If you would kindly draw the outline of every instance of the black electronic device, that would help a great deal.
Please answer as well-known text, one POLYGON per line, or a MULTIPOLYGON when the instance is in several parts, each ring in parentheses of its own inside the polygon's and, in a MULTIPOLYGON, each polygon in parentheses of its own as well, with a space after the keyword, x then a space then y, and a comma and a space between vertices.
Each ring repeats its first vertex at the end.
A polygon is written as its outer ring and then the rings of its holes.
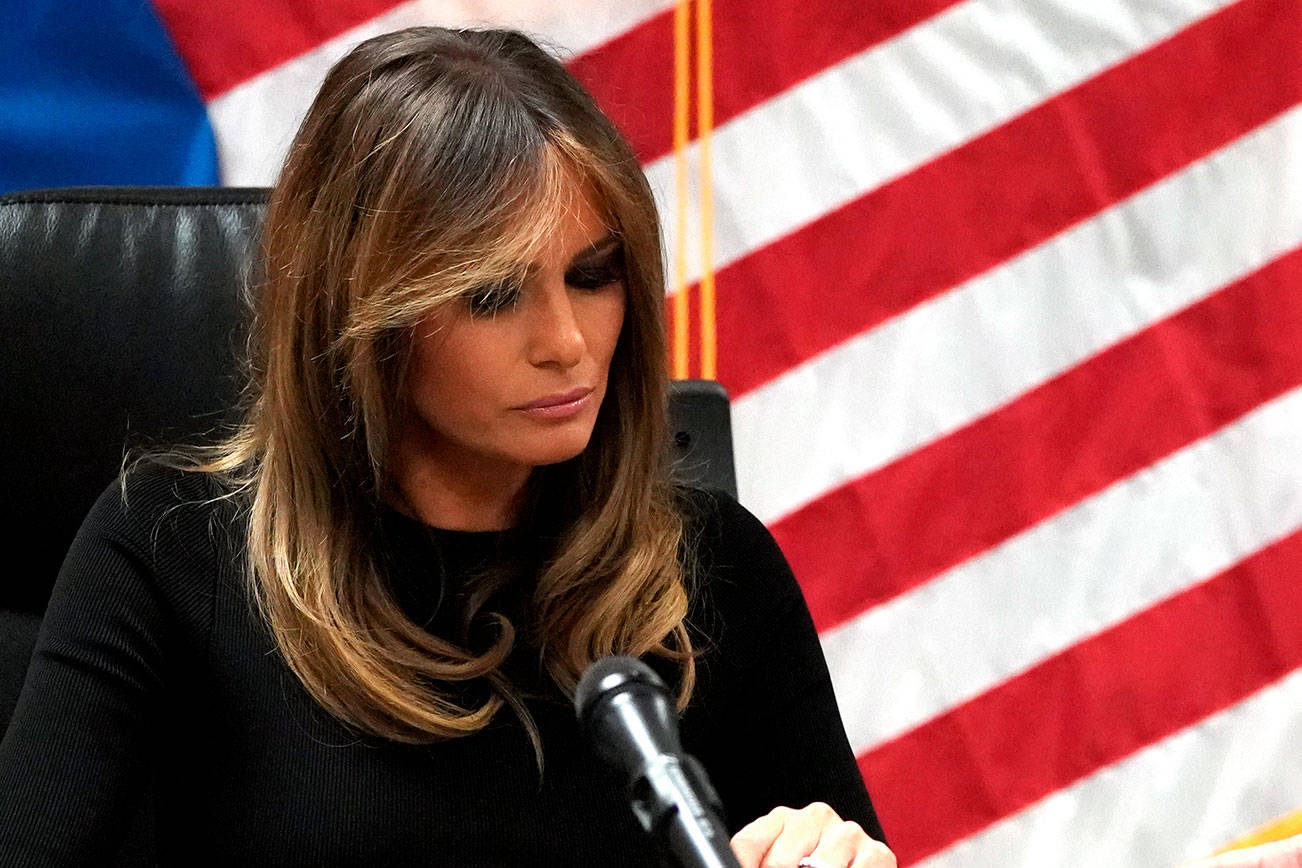
POLYGON ((632 810, 644 829, 665 848, 675 863, 683 868, 741 868, 732 851, 720 801, 701 764, 681 748, 674 705, 665 684, 648 666, 633 657, 615 656, 598 659, 583 674, 576 691, 575 704, 581 727, 598 756, 627 777, 632 810))

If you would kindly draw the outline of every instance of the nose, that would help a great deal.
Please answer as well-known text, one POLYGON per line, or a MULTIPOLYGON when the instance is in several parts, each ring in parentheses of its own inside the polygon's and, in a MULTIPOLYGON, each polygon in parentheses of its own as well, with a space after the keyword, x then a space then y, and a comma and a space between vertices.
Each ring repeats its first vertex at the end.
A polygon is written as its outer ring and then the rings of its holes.
POLYGON ((579 364, 586 350, 586 343, 575 308, 573 299, 564 280, 549 283, 535 294, 530 317, 531 322, 529 352, 529 362, 539 367, 571 368, 579 364))

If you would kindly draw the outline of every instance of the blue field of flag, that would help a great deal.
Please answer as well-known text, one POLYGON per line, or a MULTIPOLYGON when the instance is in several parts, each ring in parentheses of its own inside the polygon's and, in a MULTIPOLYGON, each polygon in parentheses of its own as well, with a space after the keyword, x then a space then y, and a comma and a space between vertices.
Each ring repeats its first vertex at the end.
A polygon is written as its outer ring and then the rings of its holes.
POLYGON ((152 5, 143 0, 6 0, 0 13, 0 174, 0 192, 55 186, 98 184, 217 184, 218 172, 215 143, 205 106, 152 5))

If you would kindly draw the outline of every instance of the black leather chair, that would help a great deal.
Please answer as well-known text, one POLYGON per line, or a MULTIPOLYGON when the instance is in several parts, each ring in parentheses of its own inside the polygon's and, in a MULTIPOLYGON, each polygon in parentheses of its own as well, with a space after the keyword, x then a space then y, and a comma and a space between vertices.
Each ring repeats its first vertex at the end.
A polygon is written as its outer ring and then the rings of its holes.
MULTIPOLYGON (((8 723, 56 571, 85 512, 118 473, 126 448, 210 439, 229 423, 242 384, 239 363, 248 315, 243 289, 257 279, 252 266, 267 190, 224 188, 103 188, 48 189, 0 197, 0 413, 4 428, 0 458, 9 492, 0 504, 0 529, 10 562, 0 586, 0 729, 8 723)), ((684 481, 735 492, 727 397, 716 382, 686 381, 676 384, 670 409, 678 471, 684 481)))

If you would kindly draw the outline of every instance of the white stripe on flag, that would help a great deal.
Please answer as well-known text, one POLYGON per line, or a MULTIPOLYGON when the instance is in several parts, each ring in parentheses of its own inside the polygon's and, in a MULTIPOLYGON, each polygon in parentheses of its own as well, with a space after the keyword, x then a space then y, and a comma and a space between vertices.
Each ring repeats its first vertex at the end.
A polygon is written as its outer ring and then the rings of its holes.
POLYGON ((1223 571, 1302 526, 1302 389, 1296 389, 1210 436, 1121 481, 977 557, 821 636, 850 744, 860 754, 988 690, 1046 658, 1223 571), (907 654, 879 654, 875 649, 909 649, 907 654))
POLYGON ((543 0, 418 0, 401 4, 298 57, 272 69, 211 100, 208 109, 215 130, 223 184, 230 186, 263 186, 274 182, 294 134, 330 66, 356 44, 375 35, 415 25, 428 24, 456 27, 496 26, 517 28, 544 39, 569 55, 589 50, 673 5, 673 0, 623 0, 617 4, 601 0, 565 0, 564 4, 543 0))
POLYGON ((1114 868, 1121 865, 1157 868, 1205 855, 1240 834, 1302 805, 1302 692, 1302 669, 1238 704, 1055 793, 918 864, 919 868, 980 868, 1001 865, 1068 866, 1075 868, 1114 868))
MULTIPOLYGON (((1077 0, 968 0, 890 40, 831 68, 717 128, 712 139, 712 157, 715 209, 714 262, 719 268, 996 126, 1163 39, 1229 3, 1225 0, 1092 0, 1085 13, 1077 0)), ((649 165, 647 172, 666 218, 674 215, 674 158, 671 154, 649 165)), ((690 283, 700 277, 698 196, 689 196, 687 251, 690 283)), ((674 220, 664 219, 667 250, 675 249, 674 220)), ((697 177, 698 152, 694 146, 688 152, 692 180, 697 177)))
POLYGON ((1302 189, 1302 109, 1295 108, 1217 152, 1043 244, 878 327, 838 345, 735 401, 732 412, 740 498, 763 522, 772 523, 832 489, 963 426, 1106 347, 1187 306, 1302 242, 1302 196, 1282 196, 1279 190, 1302 189))

